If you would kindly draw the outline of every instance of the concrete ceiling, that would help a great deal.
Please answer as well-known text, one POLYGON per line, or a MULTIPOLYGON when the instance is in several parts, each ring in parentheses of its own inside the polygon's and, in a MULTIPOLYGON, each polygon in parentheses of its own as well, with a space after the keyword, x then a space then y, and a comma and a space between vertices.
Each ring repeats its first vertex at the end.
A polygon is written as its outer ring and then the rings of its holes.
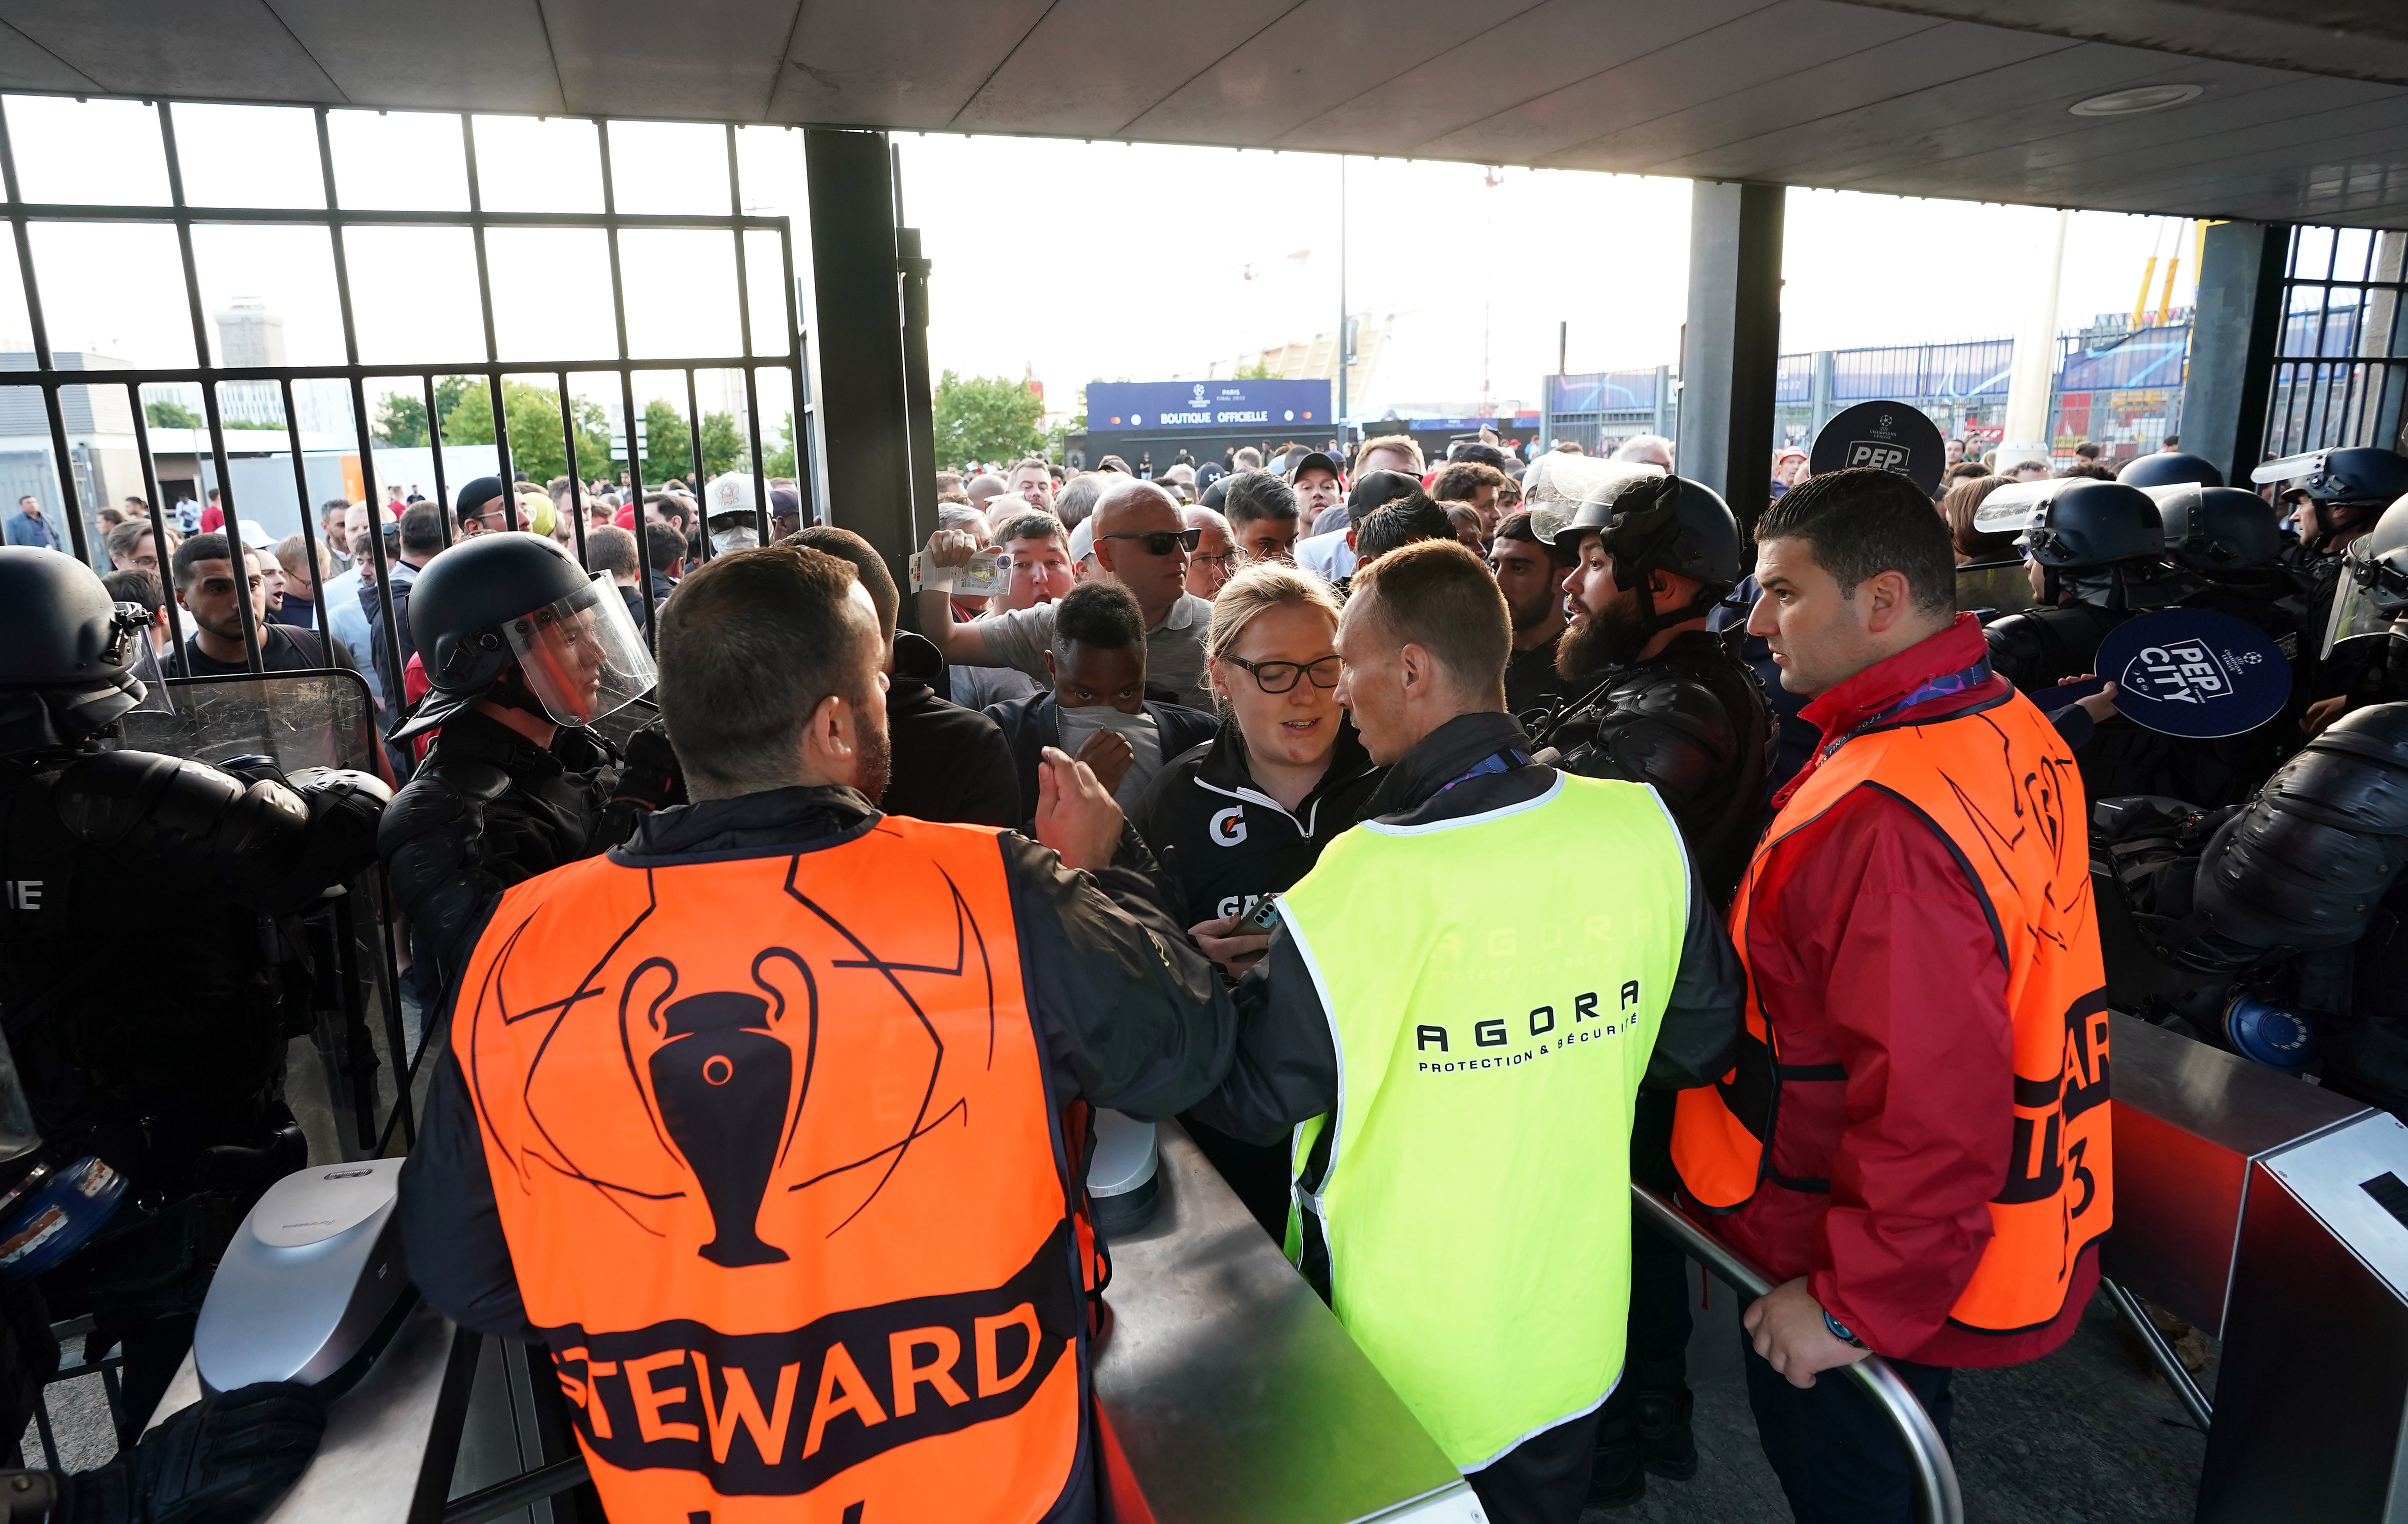
POLYGON ((2186 215, 2408 227, 2408 5, 2397 0, 0 0, 0 90, 1018 134, 1307 150, 1670 175, 2186 215), (2100 93, 2161 83, 2200 87, 2187 105, 2120 119, 2071 115, 2069 107, 2100 93))

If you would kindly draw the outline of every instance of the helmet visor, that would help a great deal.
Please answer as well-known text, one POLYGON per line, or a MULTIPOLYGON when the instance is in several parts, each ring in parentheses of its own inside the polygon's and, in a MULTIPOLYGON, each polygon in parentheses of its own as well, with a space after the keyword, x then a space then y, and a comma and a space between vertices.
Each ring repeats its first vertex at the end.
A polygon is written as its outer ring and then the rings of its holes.
POLYGON ((136 647, 127 666, 128 675, 139 684, 142 696, 130 712, 171 715, 177 712, 169 692, 158 656, 146 633, 137 630, 131 637, 136 647))
POLYGON ((2327 655, 2344 641, 2387 635, 2394 621, 2408 613, 2408 578, 2384 560, 2358 553, 2355 546, 2344 561, 2335 591, 2322 650, 2327 655))
POLYGON ((527 686, 556 724, 581 727, 619 709, 655 686, 654 662, 614 584, 598 573, 583 590, 507 622, 504 628, 527 686))

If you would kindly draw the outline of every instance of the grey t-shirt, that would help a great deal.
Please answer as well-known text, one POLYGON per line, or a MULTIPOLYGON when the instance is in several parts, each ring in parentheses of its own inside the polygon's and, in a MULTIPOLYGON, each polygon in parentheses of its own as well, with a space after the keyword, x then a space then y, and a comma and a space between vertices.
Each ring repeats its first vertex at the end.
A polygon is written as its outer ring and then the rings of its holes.
MULTIPOLYGON (((1192 594, 1183 594, 1161 624, 1147 632, 1147 686, 1172 691, 1177 703, 1210 712, 1213 703, 1205 683, 1203 641, 1209 631, 1212 603, 1192 594)), ((1048 602, 1026 609, 991 615, 977 623, 998 663, 1016 668, 1050 687, 1052 680, 1044 659, 1053 638, 1055 605, 1048 602)))

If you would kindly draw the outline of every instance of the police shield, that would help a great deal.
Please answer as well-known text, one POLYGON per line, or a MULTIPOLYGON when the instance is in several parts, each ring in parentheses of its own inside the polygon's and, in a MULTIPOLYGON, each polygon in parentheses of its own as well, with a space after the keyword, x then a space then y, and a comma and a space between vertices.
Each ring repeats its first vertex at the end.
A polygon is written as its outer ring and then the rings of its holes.
POLYGON ((2273 719, 2290 696, 2293 677, 2290 665, 2270 637, 2238 620, 2204 610, 2170 608, 2134 618, 2109 634, 2097 652, 2095 672, 2118 685, 2115 705, 2121 715, 2160 734, 2202 740, 2249 732, 2273 719))
POLYGON ((1927 496, 1936 495, 1943 470, 1943 443, 1938 427, 1916 408, 1898 402, 1875 401, 1854 406, 1832 418, 1816 435, 1810 456, 1810 473, 1817 476, 1842 469, 1867 467, 1892 471, 1909 477, 1927 496))

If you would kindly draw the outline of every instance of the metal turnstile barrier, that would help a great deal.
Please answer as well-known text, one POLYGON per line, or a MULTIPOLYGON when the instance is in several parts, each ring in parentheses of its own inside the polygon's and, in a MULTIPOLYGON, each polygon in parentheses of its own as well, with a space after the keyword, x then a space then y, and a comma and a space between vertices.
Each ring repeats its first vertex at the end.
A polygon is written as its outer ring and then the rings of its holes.
MULTIPOLYGON (((1866 1390, 1899 1434, 1915 1477, 1918 1517, 1926 1524, 1962 1524, 1965 1515, 1958 1481, 1945 1446, 1928 1415, 1903 1381, 1882 1357, 1871 1355, 1842 1369, 1866 1390)), ((1756 1299, 1773 1290, 1773 1284, 1764 1274, 1703 1230, 1663 1197, 1635 1181, 1631 1188, 1636 1210, 1651 1224, 1678 1242, 1685 1252, 1742 1295, 1756 1299)))

